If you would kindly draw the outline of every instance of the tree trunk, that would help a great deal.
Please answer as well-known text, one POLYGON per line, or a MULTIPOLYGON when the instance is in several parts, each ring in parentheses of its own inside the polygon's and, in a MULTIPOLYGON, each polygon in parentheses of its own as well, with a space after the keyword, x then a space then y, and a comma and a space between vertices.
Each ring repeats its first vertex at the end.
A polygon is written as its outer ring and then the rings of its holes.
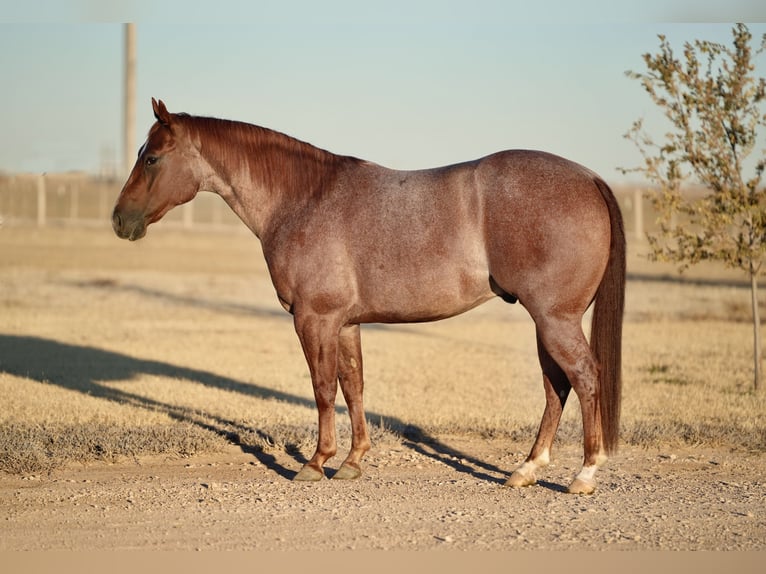
POLYGON ((751 293, 754 336, 754 388, 757 393, 762 387, 762 355, 760 313, 759 315, 757 273, 751 272, 751 293))

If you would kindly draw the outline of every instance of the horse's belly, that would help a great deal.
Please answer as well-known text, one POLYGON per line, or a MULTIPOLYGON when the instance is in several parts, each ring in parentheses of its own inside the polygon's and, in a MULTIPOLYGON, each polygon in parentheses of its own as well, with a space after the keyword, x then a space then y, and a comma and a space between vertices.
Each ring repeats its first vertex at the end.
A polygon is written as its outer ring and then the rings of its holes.
POLYGON ((373 273, 361 278, 358 284, 357 316, 355 322, 399 323, 433 321, 453 316, 469 310, 493 297, 486 268, 481 271, 459 266, 441 266, 415 267, 405 263, 380 273, 373 273))

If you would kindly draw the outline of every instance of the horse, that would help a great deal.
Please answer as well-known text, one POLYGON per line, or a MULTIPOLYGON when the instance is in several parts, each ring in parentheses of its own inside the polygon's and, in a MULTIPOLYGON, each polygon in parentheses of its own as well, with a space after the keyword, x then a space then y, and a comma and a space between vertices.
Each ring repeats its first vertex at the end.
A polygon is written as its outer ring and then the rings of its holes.
POLYGON ((280 304, 290 313, 309 369, 318 415, 318 438, 315 453, 293 478, 299 482, 323 479, 325 463, 336 454, 335 404, 338 385, 347 404, 352 430, 351 449, 332 479, 356 479, 362 474, 361 459, 371 447, 363 404, 363 367, 359 325, 369 323, 405 323, 434 321, 461 314, 495 297, 522 305, 534 321, 546 402, 536 438, 526 460, 511 473, 504 485, 518 487, 536 484, 538 471, 549 463, 551 448, 568 395, 573 388, 581 406, 583 437, 583 465, 568 487, 570 493, 589 494, 596 489, 595 472, 618 447, 621 389, 621 347, 625 284, 626 241, 621 212, 610 187, 596 173, 572 161, 539 150, 506 150, 475 160, 431 169, 399 171, 351 156, 337 155, 279 132, 243 122, 169 112, 163 101, 151 100, 155 119, 114 207, 111 224, 118 237, 133 241, 144 237, 148 227, 174 207, 192 200, 200 190, 216 192, 261 242, 263 254, 280 304), (582 327, 585 312, 593 306, 589 341, 582 327))

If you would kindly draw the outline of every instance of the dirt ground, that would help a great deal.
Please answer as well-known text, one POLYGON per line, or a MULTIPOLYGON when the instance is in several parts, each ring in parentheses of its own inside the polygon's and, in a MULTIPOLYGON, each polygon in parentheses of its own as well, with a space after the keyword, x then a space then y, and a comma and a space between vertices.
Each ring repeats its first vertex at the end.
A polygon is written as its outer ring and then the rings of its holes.
POLYGON ((0 550, 378 550, 763 550, 766 546, 766 462, 763 455, 735 456, 724 450, 651 451, 627 447, 600 472, 600 489, 593 496, 573 496, 562 492, 578 465, 578 448, 560 449, 557 460, 537 485, 516 491, 501 484, 522 454, 502 455, 510 446, 499 441, 443 437, 438 444, 405 443, 398 447, 370 452, 364 477, 356 481, 324 480, 313 485, 290 481, 301 464, 283 452, 248 454, 233 446, 223 453, 189 458, 143 460, 69 468, 46 476, 0 477, 0 550))
MULTIPOLYGON (((0 550, 458 550, 766 550, 766 453, 719 447, 624 445, 597 475, 598 489, 593 496, 569 496, 564 489, 580 467, 581 447, 571 442, 555 447, 553 464, 539 475, 539 485, 515 491, 501 486, 512 470, 523 461, 534 436, 518 441, 443 433, 432 438, 377 444, 364 460, 365 474, 357 481, 291 482, 307 454, 278 448, 259 450, 229 445, 221 452, 190 457, 160 456, 64 466, 49 473, 0 474, 0 550)), ((239 267, 252 242, 235 237, 183 239, 189 250, 166 253, 178 240, 158 234, 135 246, 117 242, 109 233, 6 231, 0 240, 1 331, 7 343, 30 342, 40 353, 57 352, 59 357, 43 357, 25 373, 7 356, 0 380, 5 389, 24 389, 11 405, 23 416, 48 400, 49 416, 75 417, 77 409, 108 420, 112 412, 133 413, 137 424, 168 416, 157 405, 169 404, 221 413, 219 417, 234 420, 263 411, 313 425, 315 416, 298 344, 262 270, 239 267), (148 274, 140 269, 167 268, 170 257, 176 266, 171 275, 148 274), (203 353, 199 351, 212 340, 219 346, 203 353)), ((490 323, 490 307, 458 322, 426 328, 440 337, 426 338, 409 329, 370 330, 366 335, 371 383, 368 410, 407 421, 452 415, 451 406, 424 402, 434 394, 427 388, 451 373, 474 384, 450 389, 448 395, 466 403, 466 412, 478 411, 472 401, 483 392, 472 368, 513 370, 516 400, 539 421, 541 394, 532 338, 522 322, 490 323), (422 359, 420 392, 413 383, 399 402, 385 394, 399 376, 395 369, 422 359), (525 345, 509 358, 502 359, 519 340, 525 345), (505 339, 486 337, 490 327, 505 339), (463 351, 472 357, 449 362, 463 351)), ((644 311, 631 301, 631 315, 637 322, 644 311)), ((503 395, 495 395, 497 412, 507 409, 503 395)), ((672 286, 662 285, 658 297, 672 296, 672 286)), ((342 454, 329 462, 328 476, 342 459, 342 454)), ((679 387, 673 382, 653 384, 658 389, 679 387)), ((637 377, 641 366, 628 367, 630 377, 637 377)))

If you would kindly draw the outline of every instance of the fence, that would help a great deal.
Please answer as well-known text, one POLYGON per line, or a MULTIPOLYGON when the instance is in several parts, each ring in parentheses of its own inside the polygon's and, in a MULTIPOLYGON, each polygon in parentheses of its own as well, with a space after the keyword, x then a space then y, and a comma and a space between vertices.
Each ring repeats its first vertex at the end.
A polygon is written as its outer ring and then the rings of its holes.
MULTIPOLYGON (((121 188, 122 182, 106 180, 79 173, 37 175, 32 174, 10 175, 0 175, 0 222, 7 224, 35 224, 42 227, 51 224, 82 225, 110 225, 111 211, 121 188)), ((200 193, 195 200, 169 212, 163 219, 162 225, 193 229, 242 229, 242 224, 219 196, 209 193, 200 193)), ((652 204, 642 196, 642 188, 633 186, 615 186, 614 191, 622 209, 626 231, 631 239, 643 239, 646 232, 655 230, 652 204)))
MULTIPOLYGON (((39 175, 26 174, 14 175, 0 175, 0 221, 7 225, 20 224, 35 224, 42 227, 50 224, 81 225, 110 225, 112 209, 120 191, 122 182, 106 180, 78 173, 39 175)), ((233 228, 241 223, 220 197, 214 194, 202 193, 193 201, 169 212, 163 220, 163 225, 188 228, 233 228)))

